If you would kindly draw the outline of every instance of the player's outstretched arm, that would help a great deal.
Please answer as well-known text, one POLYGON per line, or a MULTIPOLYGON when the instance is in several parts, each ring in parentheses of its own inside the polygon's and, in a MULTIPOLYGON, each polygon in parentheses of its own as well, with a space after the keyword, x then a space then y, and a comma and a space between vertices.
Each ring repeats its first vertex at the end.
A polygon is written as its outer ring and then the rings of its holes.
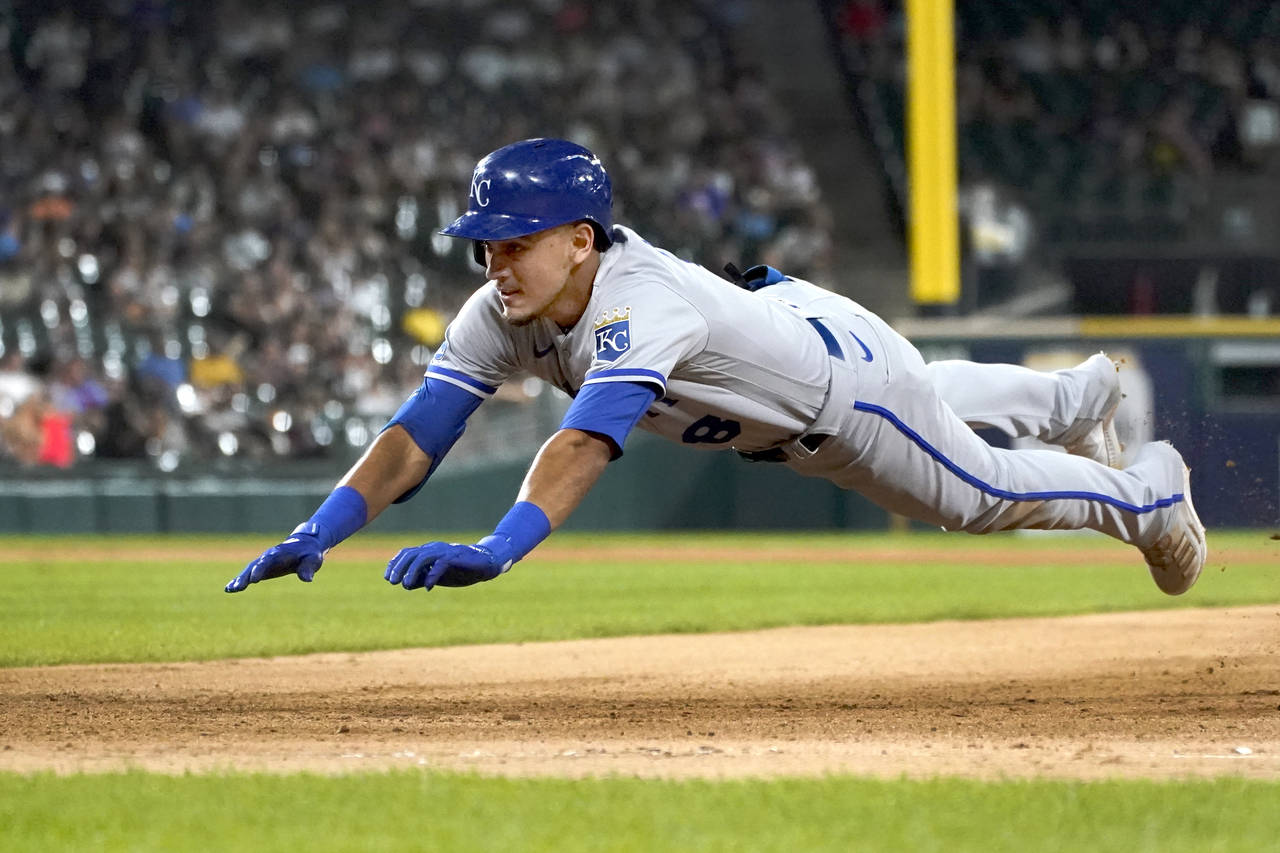
POLYGON ((544 444, 531 466, 515 504, 490 535, 475 544, 433 542, 400 551, 390 562, 384 576, 387 581, 411 589, 439 586, 465 586, 492 579, 506 572, 566 520, 584 498, 615 454, 614 445, 607 439, 576 429, 561 429, 544 444))
POLYGON ((304 582, 311 582, 328 550, 357 531, 379 514, 397 498, 418 486, 431 468, 431 457, 420 448, 402 426, 392 425, 379 436, 309 520, 300 524, 284 542, 265 551, 226 585, 225 592, 238 592, 259 581, 295 574, 304 582))
POLYGON ((546 513, 552 529, 558 528, 571 515, 597 481, 614 455, 610 442, 592 433, 570 428, 558 430, 541 448, 524 480, 517 500, 536 503, 546 513))

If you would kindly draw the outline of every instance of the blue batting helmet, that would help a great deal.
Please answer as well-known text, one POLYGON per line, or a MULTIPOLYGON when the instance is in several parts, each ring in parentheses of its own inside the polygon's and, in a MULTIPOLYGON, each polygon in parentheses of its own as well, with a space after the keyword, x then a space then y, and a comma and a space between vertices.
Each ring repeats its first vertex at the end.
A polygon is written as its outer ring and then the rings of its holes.
POLYGON ((587 221, 593 225, 596 236, 596 247, 602 251, 610 245, 612 191, 610 179, 597 157, 586 148, 566 140, 549 138, 536 138, 517 142, 498 149, 480 160, 474 170, 468 200, 468 210, 439 233, 449 236, 466 238, 476 241, 475 256, 478 263, 484 264, 482 241, 511 239, 572 222, 587 221))

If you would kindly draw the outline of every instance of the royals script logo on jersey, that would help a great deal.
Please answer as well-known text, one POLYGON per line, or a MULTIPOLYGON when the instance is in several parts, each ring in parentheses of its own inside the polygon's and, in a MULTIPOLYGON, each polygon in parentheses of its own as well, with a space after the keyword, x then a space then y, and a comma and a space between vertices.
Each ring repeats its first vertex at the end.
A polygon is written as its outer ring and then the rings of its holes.
POLYGON ((628 306, 620 310, 616 308, 602 313, 594 323, 595 354, 597 358, 603 361, 614 361, 629 349, 631 341, 630 318, 631 308, 628 306))

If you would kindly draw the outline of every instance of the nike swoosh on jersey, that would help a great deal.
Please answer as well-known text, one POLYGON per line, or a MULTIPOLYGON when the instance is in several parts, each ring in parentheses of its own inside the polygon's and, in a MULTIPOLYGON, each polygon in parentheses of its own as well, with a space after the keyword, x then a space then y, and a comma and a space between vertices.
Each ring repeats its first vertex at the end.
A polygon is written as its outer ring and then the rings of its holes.
POLYGON ((538 349, 535 344, 534 352, 535 358, 542 358, 549 354, 555 348, 554 344, 549 345, 544 349, 538 349))
POLYGON ((850 331, 851 336, 856 341, 863 351, 863 355, 860 357, 866 362, 872 362, 874 358, 873 354, 863 341, 854 333, 850 331))

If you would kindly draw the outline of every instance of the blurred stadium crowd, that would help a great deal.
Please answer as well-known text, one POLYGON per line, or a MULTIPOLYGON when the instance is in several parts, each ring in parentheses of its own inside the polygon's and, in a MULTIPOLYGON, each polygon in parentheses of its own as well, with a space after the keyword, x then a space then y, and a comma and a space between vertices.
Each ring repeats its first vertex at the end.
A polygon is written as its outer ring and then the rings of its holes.
POLYGON ((148 0, 0 4, 0 461, 66 467, 83 458, 146 458, 167 472, 189 460, 295 458, 358 451, 416 384, 453 311, 482 280, 465 247, 433 233, 464 206, 472 168, 479 155, 513 140, 538 135, 568 136, 595 149, 611 168, 618 197, 616 217, 674 251, 708 264, 769 262, 798 274, 822 277, 830 254, 830 218, 782 113, 755 72, 730 51, 724 30, 742 10, 733 2, 538 0, 376 0, 314 3, 148 0))
MULTIPOLYGON (((770 95, 756 58, 736 55, 729 34, 747 12, 746 0, 384 0, 315 2, 112 0, 0 2, 0 465, 68 467, 85 458, 145 458, 167 472, 189 462, 244 463, 357 453, 417 382, 453 312, 482 279, 466 247, 434 233, 461 210, 476 157, 509 141, 535 135, 568 136, 598 151, 615 177, 616 218, 677 253, 712 267, 763 262, 818 281, 831 281, 833 223, 783 108, 770 95)), ((1038 246, 1079 242, 1188 240, 1224 174, 1263 170, 1280 144, 1280 4, 1258 0, 1157 0, 1137 6, 1093 0, 1019 0, 998 4, 957 0, 957 115, 966 251, 988 274, 981 295, 1008 295, 1000 276, 1038 246)), ((879 154, 890 201, 905 209, 904 20, 901 0, 821 0, 857 115, 879 154)), ((1239 204, 1215 226, 1241 235, 1266 233, 1239 204)), ((502 403, 484 407, 475 419, 502 418, 502 403)))

